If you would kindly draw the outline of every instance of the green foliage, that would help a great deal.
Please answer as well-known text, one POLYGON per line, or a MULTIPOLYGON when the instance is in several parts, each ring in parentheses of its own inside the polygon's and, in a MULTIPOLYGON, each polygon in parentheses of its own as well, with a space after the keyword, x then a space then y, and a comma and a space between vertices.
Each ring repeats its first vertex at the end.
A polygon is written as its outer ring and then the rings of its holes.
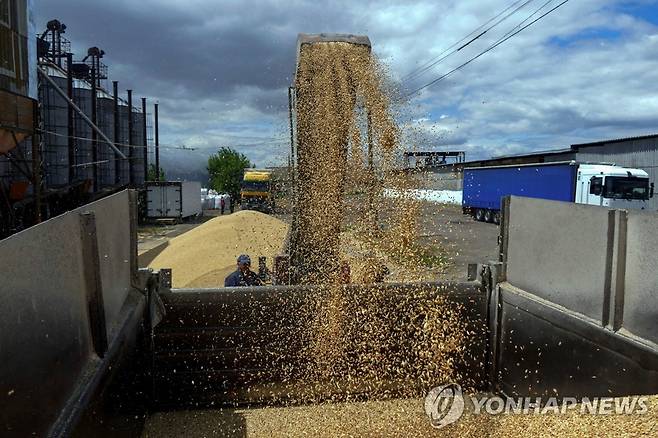
POLYGON ((235 200, 239 199, 240 187, 243 175, 244 169, 254 166, 245 155, 227 147, 221 147, 218 152, 209 157, 207 170, 209 174, 210 187, 220 193, 228 193, 235 200))
MULTIPOLYGON (((148 168, 147 181, 155 181, 156 179, 156 169, 155 164, 151 163, 148 168)), ((166 181, 165 174, 164 170, 160 166, 160 176, 159 181, 166 181)))

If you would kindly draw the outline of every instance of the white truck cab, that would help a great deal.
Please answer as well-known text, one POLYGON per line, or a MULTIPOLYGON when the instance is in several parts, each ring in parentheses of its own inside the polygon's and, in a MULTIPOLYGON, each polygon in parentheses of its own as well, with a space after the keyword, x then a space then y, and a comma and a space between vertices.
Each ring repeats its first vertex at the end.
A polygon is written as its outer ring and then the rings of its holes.
POLYGON ((575 197, 576 203, 623 209, 645 209, 648 199, 653 198, 654 184, 650 183, 648 174, 644 170, 617 166, 610 164, 580 164, 578 168, 575 197))

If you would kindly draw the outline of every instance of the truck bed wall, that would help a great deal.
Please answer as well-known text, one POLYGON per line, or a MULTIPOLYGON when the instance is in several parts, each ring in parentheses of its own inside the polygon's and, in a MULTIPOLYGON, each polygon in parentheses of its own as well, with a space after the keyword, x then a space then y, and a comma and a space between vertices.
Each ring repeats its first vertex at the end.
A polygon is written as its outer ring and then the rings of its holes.
POLYGON ((513 166, 482 168, 464 168, 463 193, 462 207, 499 210, 502 197, 512 195, 551 200, 573 202, 575 192, 575 182, 577 166, 566 163, 562 164, 513 166))
MULTIPOLYGON (((134 246, 135 198, 122 192, 44 223, 0 242, 0 264, 11 273, 0 285, 4 301, 0 311, 0 403, 0 431, 2 436, 76 436, 127 435, 130 429, 138 435, 141 416, 131 409, 136 400, 149 399, 159 406, 175 407, 275 401, 309 394, 309 389, 296 383, 309 384, 317 400, 337 393, 358 396, 362 387, 328 388, 316 380, 284 381, 312 359, 309 348, 309 315, 316 316, 318 302, 332 297, 327 288, 299 286, 164 291, 161 295, 167 314, 151 335, 148 311, 153 309, 154 280, 134 288, 136 266, 134 246), (100 287, 109 345, 99 356, 90 304, 100 287), (127 263, 130 275, 109 278, 124 265, 105 271, 99 263, 127 263), (107 218, 96 223, 99 233, 90 232, 86 210, 107 218), (153 384, 147 392, 140 384, 139 371, 152 371, 153 384)), ((390 340, 380 360, 385 366, 429 357, 407 346, 423 339, 413 327, 422 326, 425 313, 448 308, 456 310, 466 337, 466 354, 458 359, 457 383, 474 388, 491 384, 493 390, 521 396, 605 396, 658 393, 658 281, 655 248, 658 243, 658 214, 606 209, 568 203, 513 197, 504 202, 501 247, 503 261, 477 282, 367 285, 352 285, 345 288, 346 326, 358 337, 361 323, 378 323, 368 328, 390 340), (364 306, 363 300, 378 297, 379 306, 364 306)), ((395 379, 396 366, 384 367, 387 395, 406 394, 424 395, 426 379, 395 379)), ((444 383, 441 373, 433 375, 436 385, 444 383)), ((428 355, 435 361, 446 360, 446 356, 428 355)), ((416 367, 419 376, 428 368, 416 367)))
POLYGON ((500 390, 520 396, 609 396, 658 393, 658 281, 655 248, 658 243, 658 214, 638 211, 610 210, 590 206, 516 197, 506 198, 503 216, 501 252, 504 256, 501 281, 492 294, 492 309, 498 309, 492 326, 493 372, 491 379, 500 390))
POLYGON ((332 307, 324 307, 329 301, 338 299, 330 288, 319 286, 280 286, 194 290, 181 289, 159 294, 166 308, 166 318, 154 329, 154 400, 159 407, 203 406, 248 403, 303 402, 359 396, 362 392, 390 397, 397 394, 405 396, 422 396, 432 387, 451 379, 458 380, 464 385, 482 390, 486 387, 485 363, 487 296, 478 282, 462 283, 437 282, 399 284, 351 285, 341 289, 342 310, 335 322, 339 335, 318 338, 336 345, 326 345, 328 351, 336 351, 345 346, 348 359, 336 360, 336 366, 347 369, 339 378, 330 380, 314 375, 318 354, 323 355, 323 345, 313 344, 314 335, 324 330, 315 324, 326 321, 332 307), (423 325, 424 314, 442 310, 454 317, 452 329, 463 333, 464 349, 454 353, 440 351, 416 329, 423 325), (456 361, 455 375, 444 375, 439 371, 442 361, 456 361), (373 357, 381 368, 373 375, 358 376, 360 372, 376 369, 373 357), (370 365, 360 366, 365 359, 370 365))
POLYGON ((0 241, 0 264, 4 273, 0 286, 0 349, 2 356, 0 363, 0 436, 70 436, 91 394, 101 385, 101 379, 114 375, 108 370, 121 368, 115 360, 127 345, 134 345, 142 319, 140 309, 144 307, 144 297, 131 286, 136 265, 136 242, 131 225, 135 223, 136 205, 135 193, 124 191, 54 218, 0 241), (106 340, 105 348, 97 349, 102 338, 106 340), (130 323, 131 330, 123 330, 130 323))

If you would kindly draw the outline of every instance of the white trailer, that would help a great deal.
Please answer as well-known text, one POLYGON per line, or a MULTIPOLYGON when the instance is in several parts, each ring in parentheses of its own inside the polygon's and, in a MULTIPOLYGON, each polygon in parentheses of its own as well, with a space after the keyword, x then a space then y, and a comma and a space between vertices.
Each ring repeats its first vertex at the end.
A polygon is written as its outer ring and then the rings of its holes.
POLYGON ((200 182, 187 181, 169 181, 165 182, 146 182, 147 202, 147 218, 153 219, 166 218, 179 218, 181 219, 202 214, 202 208, 200 196, 201 186, 200 182))

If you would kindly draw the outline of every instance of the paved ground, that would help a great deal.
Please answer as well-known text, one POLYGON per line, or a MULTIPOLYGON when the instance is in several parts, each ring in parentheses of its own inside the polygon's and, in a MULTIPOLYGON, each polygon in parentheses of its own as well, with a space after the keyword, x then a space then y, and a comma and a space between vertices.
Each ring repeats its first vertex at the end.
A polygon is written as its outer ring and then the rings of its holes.
POLYGON ((447 254, 451 262, 444 272, 444 280, 465 280, 467 276, 467 266, 471 263, 484 263, 498 260, 498 242, 499 227, 493 224, 478 222, 466 215, 462 214, 460 206, 440 204, 425 202, 422 209, 419 238, 421 242, 438 242, 447 254))
MULTIPOLYGON (((467 277, 467 266, 472 263, 484 263, 498 260, 498 241, 499 227, 494 224, 478 222, 471 217, 463 214, 461 206, 449 204, 442 204, 422 200, 420 213, 418 219, 418 231, 416 243, 420 247, 433 249, 430 253, 439 254, 448 260, 443 268, 427 268, 423 277, 434 280, 447 280, 464 281, 467 277)), ((383 224, 389 222, 390 216, 396 214, 395 209, 398 204, 394 199, 387 199, 385 204, 380 210, 380 218, 383 224)), ((360 217, 350 217, 350 210, 355 212, 356 208, 350 208, 350 203, 361 202, 357 197, 346 200, 348 206, 346 222, 348 228, 353 222, 361 220, 360 217)))

